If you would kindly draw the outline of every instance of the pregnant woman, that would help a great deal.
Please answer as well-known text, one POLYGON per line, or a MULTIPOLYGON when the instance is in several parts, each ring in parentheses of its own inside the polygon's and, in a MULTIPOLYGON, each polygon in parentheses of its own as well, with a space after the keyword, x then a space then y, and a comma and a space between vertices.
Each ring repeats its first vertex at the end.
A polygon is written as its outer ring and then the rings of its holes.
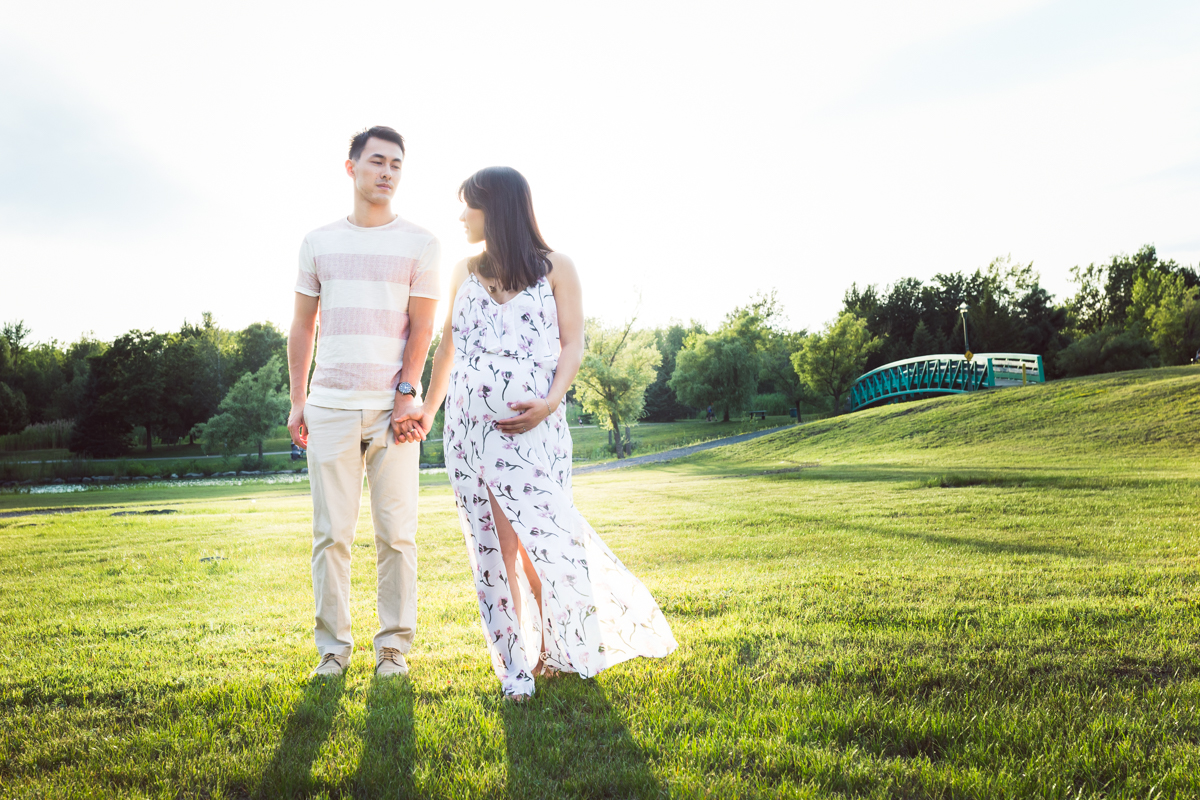
POLYGON ((571 488, 572 443, 561 403, 582 362, 584 324, 580 283, 572 260, 546 246, 536 223, 528 182, 513 168, 495 167, 478 171, 459 188, 466 207, 461 217, 470 243, 485 242, 484 252, 455 266, 450 296, 454 298, 435 357, 426 399, 404 419, 417 421, 423 434, 431 429, 435 413, 445 397, 444 450, 473 572, 484 633, 504 695, 517 700, 533 695, 535 676, 570 671, 589 678, 605 668, 637 656, 664 657, 677 647, 669 626, 647 588, 627 570, 574 507, 571 488))

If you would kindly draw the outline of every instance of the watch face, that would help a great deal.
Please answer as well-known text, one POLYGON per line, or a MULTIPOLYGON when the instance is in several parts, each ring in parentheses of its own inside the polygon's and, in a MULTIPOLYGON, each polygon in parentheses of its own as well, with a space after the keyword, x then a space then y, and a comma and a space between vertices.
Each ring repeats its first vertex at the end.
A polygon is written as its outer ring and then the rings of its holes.
POLYGON ((397 393, 415 396, 415 388, 408 382, 401 382, 397 388, 397 393))

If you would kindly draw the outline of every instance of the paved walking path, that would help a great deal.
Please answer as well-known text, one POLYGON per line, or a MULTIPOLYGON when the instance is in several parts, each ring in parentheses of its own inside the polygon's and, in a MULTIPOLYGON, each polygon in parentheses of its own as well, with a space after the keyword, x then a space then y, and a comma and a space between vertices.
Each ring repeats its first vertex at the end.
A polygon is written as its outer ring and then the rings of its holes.
POLYGON ((739 443, 775 433, 795 427, 794 423, 784 426, 756 431, 744 434, 717 439, 699 444, 641 456, 637 456, 602 464, 573 468, 572 474, 577 475, 608 471, 622 468, 669 461, 688 456, 709 449, 739 443))

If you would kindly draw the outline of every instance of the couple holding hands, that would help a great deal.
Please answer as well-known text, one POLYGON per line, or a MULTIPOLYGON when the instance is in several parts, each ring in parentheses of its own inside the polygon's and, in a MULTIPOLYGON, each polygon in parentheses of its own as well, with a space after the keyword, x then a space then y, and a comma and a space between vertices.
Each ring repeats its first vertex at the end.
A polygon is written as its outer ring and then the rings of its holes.
POLYGON ((585 678, 631 657, 665 657, 677 647, 669 626, 648 590, 605 545, 573 505, 571 483, 572 444, 562 403, 582 361, 584 321, 581 285, 571 259, 548 248, 538 229, 528 184, 520 172, 506 167, 483 168, 459 187, 466 238, 486 249, 453 267, 448 312, 424 396, 420 384, 440 295, 439 243, 428 231, 397 216, 391 209, 405 154, 404 139, 394 130, 380 125, 354 135, 345 167, 355 187, 352 215, 308 233, 302 246, 288 354, 292 409, 287 423, 294 442, 307 449, 313 504, 313 579, 316 645, 321 658, 313 676, 342 674, 353 651, 349 602, 351 547, 361 503, 364 471, 368 482, 377 556, 377 610, 380 626, 374 640, 377 676, 405 674, 416 625, 416 548, 419 448, 444 400, 443 447, 476 588, 484 637, 504 696, 519 700, 533 695, 536 676, 575 671, 585 678), (315 371, 309 384, 318 314, 320 321, 315 371))

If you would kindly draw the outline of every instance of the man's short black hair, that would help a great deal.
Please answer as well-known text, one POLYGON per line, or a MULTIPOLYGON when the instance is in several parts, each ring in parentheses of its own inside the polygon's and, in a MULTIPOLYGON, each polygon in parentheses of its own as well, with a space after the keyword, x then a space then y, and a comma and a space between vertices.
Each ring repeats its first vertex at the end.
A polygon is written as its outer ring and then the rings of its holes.
POLYGON ((384 126, 373 126, 357 133, 351 138, 349 149, 349 160, 358 161, 369 138, 377 138, 397 144, 400 148, 403 156, 405 152, 404 139, 397 131, 390 127, 384 126))

